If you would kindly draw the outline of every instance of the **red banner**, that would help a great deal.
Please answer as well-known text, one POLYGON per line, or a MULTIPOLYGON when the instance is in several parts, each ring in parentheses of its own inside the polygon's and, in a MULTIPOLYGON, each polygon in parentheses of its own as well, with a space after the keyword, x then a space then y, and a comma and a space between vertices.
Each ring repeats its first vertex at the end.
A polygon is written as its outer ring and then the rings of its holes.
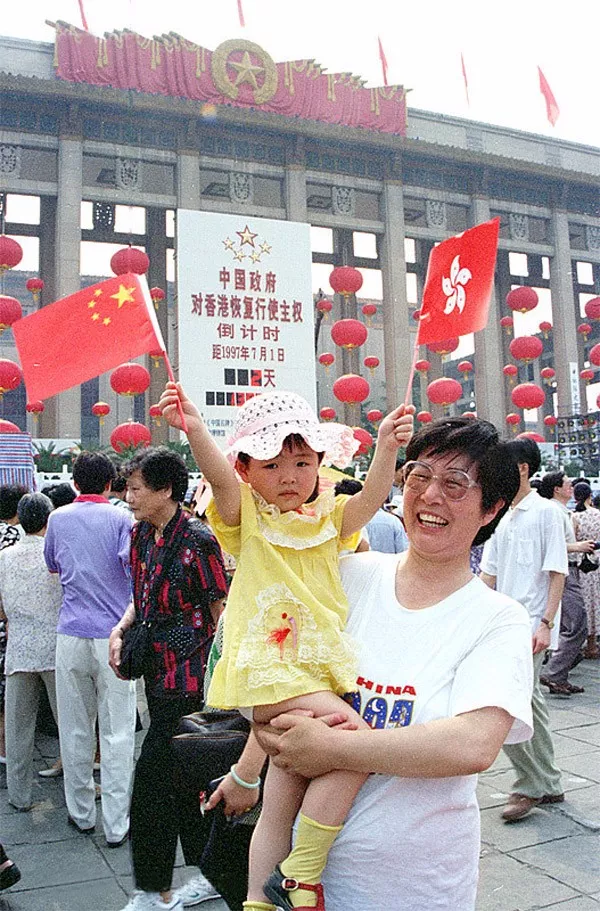
POLYGON ((173 33, 149 39, 129 31, 116 31, 101 38, 60 21, 56 26, 55 65, 58 77, 67 81, 190 99, 211 104, 251 108, 271 113, 401 135, 406 134, 406 92, 402 86, 365 88, 360 77, 348 73, 328 74, 314 61, 306 60, 277 63, 258 45, 241 39, 224 42, 213 52, 173 33))

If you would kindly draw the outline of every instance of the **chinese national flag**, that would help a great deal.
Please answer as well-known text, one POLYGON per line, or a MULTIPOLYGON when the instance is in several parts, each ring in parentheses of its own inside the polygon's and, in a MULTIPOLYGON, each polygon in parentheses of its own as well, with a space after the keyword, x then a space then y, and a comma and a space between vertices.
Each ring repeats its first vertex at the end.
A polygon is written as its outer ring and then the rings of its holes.
POLYGON ((422 301, 418 340, 421 344, 453 338, 483 329, 486 325, 493 285, 499 230, 499 218, 489 221, 442 242, 431 251, 422 301))
POLYGON ((540 67, 538 65, 539 82, 539 86, 546 103, 547 117, 551 125, 554 127, 559 117, 560 111, 554 95, 546 78, 540 67))
POLYGON ((42 400, 95 377, 133 358, 155 349, 166 351, 145 278, 129 273, 101 282, 51 304, 16 322, 12 326, 24 376, 28 401, 42 400))

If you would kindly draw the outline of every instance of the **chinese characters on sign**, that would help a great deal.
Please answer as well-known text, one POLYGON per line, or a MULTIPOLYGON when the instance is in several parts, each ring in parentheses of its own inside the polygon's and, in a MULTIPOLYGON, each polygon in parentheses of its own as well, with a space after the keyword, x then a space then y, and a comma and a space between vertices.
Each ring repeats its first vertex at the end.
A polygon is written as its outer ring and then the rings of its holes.
POLYGON ((315 406, 316 398, 311 279, 311 256, 308 224, 180 210, 177 215, 180 377, 189 394, 201 408, 210 431, 223 446, 227 445, 237 408, 254 395, 278 389, 299 392, 315 406))

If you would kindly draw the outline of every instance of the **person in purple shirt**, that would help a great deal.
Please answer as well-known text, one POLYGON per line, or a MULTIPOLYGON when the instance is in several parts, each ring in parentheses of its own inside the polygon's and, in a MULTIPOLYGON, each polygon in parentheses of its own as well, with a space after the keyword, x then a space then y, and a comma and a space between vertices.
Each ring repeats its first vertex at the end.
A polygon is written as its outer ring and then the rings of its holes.
POLYGON ((73 502, 54 511, 49 520, 44 552, 49 571, 58 573, 63 589, 63 598, 57 627, 56 684, 60 746, 64 770, 64 784, 69 823, 85 835, 95 831, 96 813, 93 765, 96 745, 95 726, 98 720, 101 754, 102 818, 108 847, 117 847, 126 840, 129 828, 129 803, 134 760, 135 698, 134 683, 115 677, 108 664, 108 642, 111 630, 122 617, 131 600, 129 558, 132 518, 128 511, 115 509, 108 501, 111 482, 116 474, 113 463, 102 453, 82 452, 73 465, 73 482, 79 494, 73 502))

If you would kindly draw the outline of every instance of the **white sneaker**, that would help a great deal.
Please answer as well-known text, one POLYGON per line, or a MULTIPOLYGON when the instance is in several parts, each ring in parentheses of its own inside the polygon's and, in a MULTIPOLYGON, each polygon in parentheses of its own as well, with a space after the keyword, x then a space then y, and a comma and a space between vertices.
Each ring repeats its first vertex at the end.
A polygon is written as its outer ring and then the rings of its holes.
POLYGON ((219 894, 205 877, 200 873, 191 879, 173 894, 181 901, 183 908, 192 907, 212 899, 216 899, 221 898, 219 894))
POLYGON ((183 905, 177 896, 174 893, 169 903, 165 903, 158 892, 151 892, 137 891, 122 911, 183 911, 183 905))

